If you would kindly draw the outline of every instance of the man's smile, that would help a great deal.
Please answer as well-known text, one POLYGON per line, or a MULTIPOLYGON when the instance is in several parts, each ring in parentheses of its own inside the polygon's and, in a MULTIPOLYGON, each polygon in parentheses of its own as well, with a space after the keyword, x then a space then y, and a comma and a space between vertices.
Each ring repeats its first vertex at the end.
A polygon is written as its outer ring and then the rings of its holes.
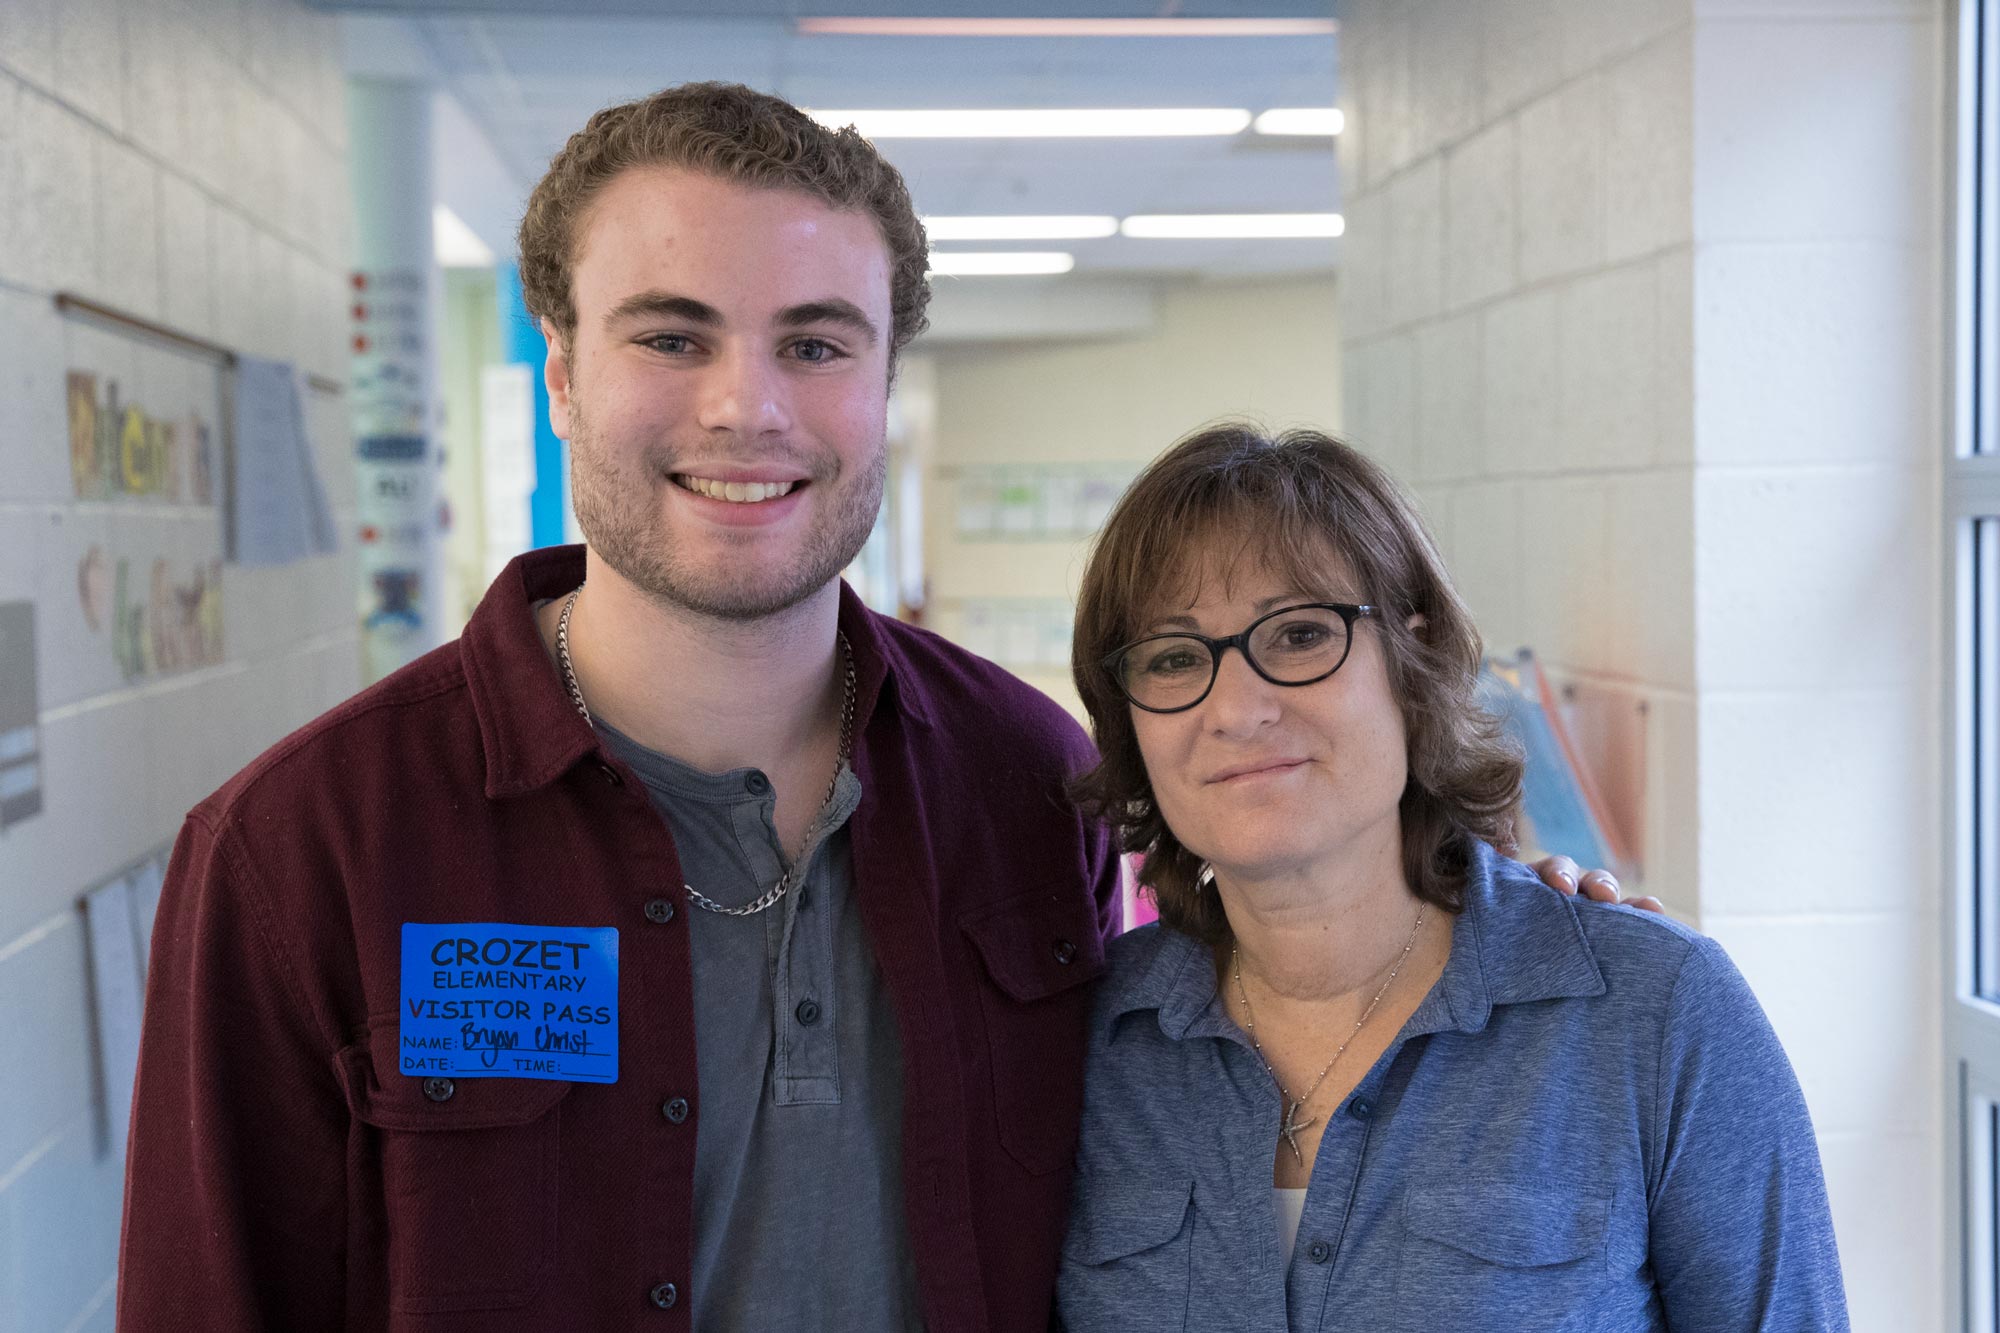
POLYGON ((746 481, 703 477, 676 473, 670 478, 682 488, 709 498, 736 503, 758 503, 787 495, 804 482, 799 480, 771 481, 746 481))

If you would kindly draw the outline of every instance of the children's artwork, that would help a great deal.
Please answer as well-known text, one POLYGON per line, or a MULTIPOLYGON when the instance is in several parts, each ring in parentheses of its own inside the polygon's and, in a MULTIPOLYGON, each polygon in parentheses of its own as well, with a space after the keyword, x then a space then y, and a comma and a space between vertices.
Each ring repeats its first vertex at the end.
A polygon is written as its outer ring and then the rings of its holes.
POLYGON ((184 566, 163 557, 153 559, 141 574, 144 563, 122 558, 117 563, 112 601, 113 653, 125 681, 223 663, 224 657, 221 612, 221 560, 217 558, 202 565, 184 566))
POLYGON ((1584 766, 1544 673, 1532 653, 1524 649, 1515 659, 1486 658, 1479 682, 1479 699, 1522 747, 1526 758, 1523 804, 1528 825, 1523 851, 1530 840, 1542 853, 1559 852, 1584 865, 1608 867, 1624 876, 1634 873, 1633 859, 1619 837, 1589 770, 1584 766))
POLYGON ((990 536, 996 530, 998 481, 991 469, 968 469, 956 481, 956 530, 961 538, 977 539, 990 536))
POLYGON ((82 317, 65 322, 67 449, 76 507, 50 538, 69 549, 55 558, 75 570, 77 599, 43 607, 47 657, 66 664, 62 678, 48 686, 56 704, 157 675, 217 665, 223 661, 222 569, 225 466, 223 367, 217 358, 82 317))
POLYGON ((66 378, 71 471, 75 498, 83 500, 127 498, 206 506, 215 503, 216 447, 214 416, 205 416, 200 404, 183 408, 176 401, 169 410, 133 399, 131 388, 114 376, 72 368, 66 378))
POLYGON ((1043 535, 1041 504, 1041 468, 1023 466, 1005 469, 1000 476, 997 531, 1002 535, 1019 537, 1043 535))
POLYGON ((1086 464, 1050 463, 966 468, 956 476, 956 533, 963 540, 1074 540, 1091 536, 1103 525, 1116 501, 1139 470, 1137 464, 1086 464))
POLYGON ((42 792, 38 686, 34 604, 23 601, 0 603, 0 831, 41 812, 42 792))

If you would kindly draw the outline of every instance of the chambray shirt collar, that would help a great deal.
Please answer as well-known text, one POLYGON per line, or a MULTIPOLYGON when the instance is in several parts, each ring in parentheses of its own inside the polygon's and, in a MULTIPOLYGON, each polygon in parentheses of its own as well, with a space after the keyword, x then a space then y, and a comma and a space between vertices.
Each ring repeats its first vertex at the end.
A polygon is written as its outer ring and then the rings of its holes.
MULTIPOLYGON (((459 649, 486 759, 486 794, 490 799, 522 795, 552 784, 585 756, 603 752, 600 739, 575 708, 538 631, 533 613, 536 603, 567 595, 583 581, 585 570, 585 547, 573 545, 529 551, 508 562, 468 621, 459 649)), ((841 583, 839 623, 854 651, 856 674, 856 733, 858 749, 885 697, 915 724, 930 728, 931 713, 901 650, 878 630, 874 615, 845 582, 841 583)))
MULTIPOLYGON (((1553 999, 1602 995, 1607 987, 1570 900, 1541 883, 1531 870, 1477 843, 1467 879, 1465 910, 1454 920, 1452 952, 1441 977, 1404 1026, 1404 1038, 1444 1031, 1481 1032, 1497 1006, 1553 999)), ((1162 926, 1155 955, 1110 998, 1114 1016, 1157 1009, 1159 1025, 1169 1039, 1239 1036, 1218 998, 1210 951, 1192 938, 1162 926)))

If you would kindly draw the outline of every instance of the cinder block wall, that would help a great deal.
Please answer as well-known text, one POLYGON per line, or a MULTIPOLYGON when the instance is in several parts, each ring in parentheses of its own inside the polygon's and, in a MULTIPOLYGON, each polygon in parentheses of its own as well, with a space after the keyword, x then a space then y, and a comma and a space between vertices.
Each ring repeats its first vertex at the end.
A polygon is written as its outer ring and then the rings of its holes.
POLYGON ((1493 0, 1355 0, 1343 7, 1346 391, 1349 431, 1415 482, 1493 646, 1533 645, 1558 676, 1644 708, 1646 885, 1726 945, 1759 993, 1799 1071, 1821 1140, 1857 1330, 1933 1330, 1943 1315, 1938 915, 1942 901, 1937 769, 1938 475, 1944 453, 1940 166, 1945 159, 1940 5, 1930 0, 1493 0))
MULTIPOLYGON (((318 375, 344 380, 349 219, 344 92, 335 22, 291 0, 6 0, 0 7, 0 601, 33 600, 37 613, 44 812, 0 833, 0 1175, 0 1329, 109 1331, 122 1182, 96 1070, 86 944, 77 896, 173 835, 185 810, 281 734, 351 692, 359 681, 353 565, 346 553, 271 570, 223 569, 224 663, 104 687, 99 644, 82 625, 76 582, 85 533, 133 521, 130 502, 76 501, 67 460, 65 330, 51 295, 70 290, 244 351, 292 360, 318 375)), ((342 539, 353 527, 353 474, 341 401, 313 396, 310 424, 342 539)))

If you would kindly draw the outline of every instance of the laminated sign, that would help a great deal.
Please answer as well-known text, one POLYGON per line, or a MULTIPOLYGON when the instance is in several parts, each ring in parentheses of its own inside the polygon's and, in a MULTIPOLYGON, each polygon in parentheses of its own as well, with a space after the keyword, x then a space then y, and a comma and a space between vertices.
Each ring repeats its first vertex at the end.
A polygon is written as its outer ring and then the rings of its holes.
POLYGON ((399 1070, 410 1076, 507 1077, 614 1083, 618 1072, 618 933, 615 927, 579 928, 492 923, 404 924, 402 948, 399 1070))

